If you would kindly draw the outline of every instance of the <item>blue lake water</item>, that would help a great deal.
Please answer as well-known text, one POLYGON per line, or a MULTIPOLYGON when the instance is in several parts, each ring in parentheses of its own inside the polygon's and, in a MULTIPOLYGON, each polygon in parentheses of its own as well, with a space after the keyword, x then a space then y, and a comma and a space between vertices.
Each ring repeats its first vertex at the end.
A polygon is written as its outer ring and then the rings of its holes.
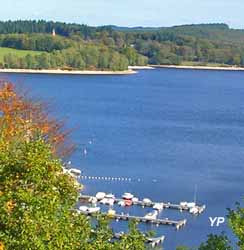
MULTIPOLYGON (((65 119, 68 128, 75 128, 72 137, 78 148, 71 158, 74 165, 83 170, 86 175, 97 176, 105 176, 126 177, 133 178, 130 182, 84 180, 86 194, 94 194, 98 191, 106 191, 120 195, 124 192, 132 192, 141 198, 148 197, 156 201, 168 201, 172 202, 193 201, 195 184, 198 188, 197 197, 198 202, 206 204, 207 208, 204 214, 196 218, 186 213, 180 213, 176 211, 163 211, 160 216, 175 219, 188 218, 188 223, 185 228, 177 232, 173 227, 162 226, 158 228, 148 225, 141 225, 141 230, 156 230, 159 235, 163 234, 167 236, 164 245, 164 250, 173 250, 178 245, 198 246, 206 237, 210 233, 218 233, 224 230, 232 237, 225 224, 218 227, 210 227, 209 217, 224 216, 228 213, 226 207, 232 207, 236 201, 241 201, 244 194, 244 72, 205 71, 193 70, 158 69, 154 70, 142 70, 138 74, 125 76, 89 76, 6 74, 0 75, 28 88, 36 96, 52 104, 53 112, 58 118, 65 119), (84 156, 84 149, 88 151, 84 156)), ((133 208, 129 213, 140 214, 145 214, 149 209, 144 210, 133 208)), ((125 223, 112 223, 119 229, 125 229, 125 223)))

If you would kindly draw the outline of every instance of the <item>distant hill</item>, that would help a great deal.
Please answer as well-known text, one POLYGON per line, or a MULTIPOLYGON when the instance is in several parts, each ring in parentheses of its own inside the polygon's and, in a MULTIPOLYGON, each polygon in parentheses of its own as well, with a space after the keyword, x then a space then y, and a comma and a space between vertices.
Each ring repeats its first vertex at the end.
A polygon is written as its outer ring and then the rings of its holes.
POLYGON ((141 26, 133 27, 125 27, 113 25, 109 25, 111 26, 106 26, 104 27, 108 27, 116 31, 125 31, 123 32, 132 31, 139 31, 144 32, 153 31, 157 31, 161 29, 163 27, 145 27, 141 26))

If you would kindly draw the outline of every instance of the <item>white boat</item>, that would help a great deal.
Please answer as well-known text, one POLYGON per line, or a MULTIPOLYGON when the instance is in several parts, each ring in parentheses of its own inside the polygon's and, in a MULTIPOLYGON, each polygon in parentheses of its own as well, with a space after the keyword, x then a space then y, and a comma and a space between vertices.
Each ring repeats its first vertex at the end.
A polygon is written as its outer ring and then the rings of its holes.
POLYGON ((180 206, 183 207, 187 207, 187 205, 188 203, 184 201, 182 202, 180 202, 180 206))
POLYGON ((139 200, 139 198, 135 197, 133 197, 132 200, 133 203, 137 203, 139 200))
POLYGON ((144 205, 149 206, 153 203, 152 202, 150 199, 146 198, 144 198, 143 201, 144 205))
POLYGON ((113 206, 115 201, 114 199, 108 199, 108 202, 107 203, 109 206, 113 206))
POLYGON ((114 200, 114 199, 109 198, 105 198, 99 201, 101 202, 99 203, 103 204, 113 206, 115 201, 114 200))
POLYGON ((81 176, 81 172, 82 174, 81 170, 74 168, 72 168, 68 170, 69 173, 78 177, 81 176))
POLYGON ((118 205, 124 207, 126 205, 125 202, 126 201, 120 201, 119 200, 118 205))
POLYGON ((124 199, 128 199, 129 200, 133 199, 134 195, 130 193, 124 193, 122 197, 124 199))
POLYGON ((116 197, 111 193, 109 193, 105 195, 105 198, 114 199, 116 197))
POLYGON ((88 211, 88 207, 86 206, 80 206, 79 208, 79 212, 80 211, 84 213, 88 211))
POLYGON ((105 198, 106 194, 107 193, 102 192, 98 192, 95 197, 99 200, 101 200, 105 198))
POLYGON ((190 208, 192 208, 196 206, 196 203, 194 202, 189 202, 188 204, 187 202, 187 207, 190 208))
POLYGON ((67 168, 63 167, 62 168, 64 174, 69 174, 69 170, 67 168))
POLYGON ((162 211, 164 207, 163 203, 155 203, 153 207, 153 209, 160 211, 162 211))
POLYGON ((145 219, 149 220, 153 220, 157 219, 158 213, 155 209, 154 211, 149 213, 144 216, 145 219))
POLYGON ((165 236, 160 236, 162 237, 148 238, 147 239, 147 243, 151 245, 151 247, 153 247, 154 249, 154 247, 163 243, 165 239, 165 236))
POLYGON ((191 207, 189 211, 190 213, 195 215, 199 213, 199 211, 198 207, 192 207, 192 209, 191 207))
POLYGON ((92 207, 88 208, 88 213, 98 213, 100 211, 100 207, 92 207))
POLYGON ((93 204, 96 204, 98 200, 96 197, 90 197, 88 201, 93 204))

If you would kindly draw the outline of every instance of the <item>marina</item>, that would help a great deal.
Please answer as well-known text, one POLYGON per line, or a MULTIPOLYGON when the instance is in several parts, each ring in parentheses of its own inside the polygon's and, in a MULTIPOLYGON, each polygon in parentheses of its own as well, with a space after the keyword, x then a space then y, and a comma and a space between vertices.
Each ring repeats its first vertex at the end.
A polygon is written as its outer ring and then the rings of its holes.
MULTIPOLYGON (((194 203, 181 202, 180 204, 176 204, 168 202, 154 202, 148 199, 141 200, 137 199, 132 199, 132 205, 135 205, 143 207, 150 207, 154 208, 160 205, 162 209, 160 210, 167 209, 173 209, 181 211, 179 212, 187 211, 193 214, 198 215, 204 212, 206 208, 206 205, 198 205, 194 203)), ((122 204, 120 203, 125 201, 124 200, 124 199, 114 197, 113 199, 108 199, 107 202, 103 203, 104 199, 97 199, 97 201, 93 198, 97 198, 96 197, 88 195, 81 194, 80 196, 80 200, 84 200, 90 203, 94 203, 94 201, 109 205, 113 205, 112 203, 122 204), (110 201, 112 200, 113 202, 110 201)))
POLYGON ((91 207, 85 206, 80 206, 78 210, 79 212, 87 215, 91 215, 99 213, 112 219, 118 221, 126 221, 133 220, 139 223, 150 223, 156 225, 157 227, 161 225, 173 226, 178 230, 185 226, 187 222, 187 219, 176 220, 172 220, 168 218, 163 218, 165 219, 157 218, 160 212, 165 209, 170 209, 179 210, 180 212, 187 211, 194 215, 198 215, 204 212, 207 206, 203 205, 199 206, 194 202, 189 203, 187 202, 182 202, 178 204, 174 204, 169 202, 154 202, 147 198, 141 200, 130 193, 124 193, 121 198, 117 198, 111 193, 98 192, 95 196, 80 194, 79 201, 80 199, 80 203, 86 203, 91 204, 91 207), (152 211, 143 216, 131 215, 128 213, 117 213, 112 207, 116 204, 119 206, 125 206, 129 207, 132 206, 139 206, 143 208, 147 207, 152 209, 152 211), (102 212, 98 204, 108 205, 111 208, 106 212, 102 212))

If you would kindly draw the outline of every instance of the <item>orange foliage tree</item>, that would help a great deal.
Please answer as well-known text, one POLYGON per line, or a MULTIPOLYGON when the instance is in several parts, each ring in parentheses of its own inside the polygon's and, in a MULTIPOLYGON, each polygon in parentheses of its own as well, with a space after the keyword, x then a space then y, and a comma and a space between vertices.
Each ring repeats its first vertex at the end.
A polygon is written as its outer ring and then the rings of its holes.
POLYGON ((43 137, 47 143, 51 145, 53 153, 60 157, 63 157, 71 153, 75 146, 69 142, 68 139, 69 131, 64 131, 63 127, 63 123, 55 119, 51 118, 45 108, 44 104, 40 102, 35 102, 27 98, 25 94, 20 92, 16 88, 12 83, 5 81, 0 81, 0 124, 2 136, 7 140, 5 141, 11 140, 16 137, 17 139, 21 138, 24 140, 29 140, 37 135, 37 133, 43 137))

